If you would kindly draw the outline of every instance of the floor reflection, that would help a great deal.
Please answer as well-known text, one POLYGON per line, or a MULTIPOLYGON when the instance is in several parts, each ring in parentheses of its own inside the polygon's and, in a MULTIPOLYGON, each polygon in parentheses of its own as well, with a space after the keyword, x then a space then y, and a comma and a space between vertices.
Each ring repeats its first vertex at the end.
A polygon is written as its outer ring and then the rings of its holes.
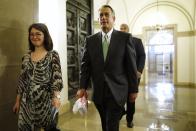
MULTIPOLYGON (((128 129, 126 126, 126 122, 125 115, 122 119, 120 125, 120 131, 196 131, 196 88, 179 86, 177 87, 172 84, 171 75, 163 76, 153 74, 151 74, 155 76, 151 78, 155 83, 152 82, 144 87, 140 86, 140 92, 136 101, 136 111, 134 119, 134 125, 135 125, 133 129, 128 129)), ((71 111, 61 116, 59 122, 59 126, 62 131, 101 131, 100 119, 96 110, 92 102, 89 106, 88 114, 83 117, 79 115, 74 115, 71 111)))

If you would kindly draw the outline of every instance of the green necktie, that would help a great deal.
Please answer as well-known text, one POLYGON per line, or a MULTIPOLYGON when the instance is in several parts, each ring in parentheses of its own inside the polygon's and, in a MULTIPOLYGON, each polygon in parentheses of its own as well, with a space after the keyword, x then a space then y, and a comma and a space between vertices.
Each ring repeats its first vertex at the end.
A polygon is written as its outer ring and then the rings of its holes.
POLYGON ((104 60, 105 62, 108 50, 109 43, 108 42, 108 36, 106 35, 105 34, 104 39, 102 44, 103 50, 104 60))

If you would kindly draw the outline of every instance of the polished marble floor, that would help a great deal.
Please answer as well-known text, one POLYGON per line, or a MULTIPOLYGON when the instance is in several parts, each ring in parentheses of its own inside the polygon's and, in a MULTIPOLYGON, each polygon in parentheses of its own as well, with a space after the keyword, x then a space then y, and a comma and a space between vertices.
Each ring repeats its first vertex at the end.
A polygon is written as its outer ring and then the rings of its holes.
MULTIPOLYGON (((164 78, 166 80, 159 80, 164 77, 162 76, 153 77, 160 81, 150 83, 145 86, 140 86, 140 91, 138 97, 136 101, 136 112, 134 118, 134 128, 126 128, 126 122, 125 115, 122 119, 120 123, 120 131, 196 131, 196 88, 188 87, 175 87, 172 82, 164 78)), ((59 128, 63 131, 101 131, 101 125, 99 116, 95 108, 93 103, 90 102, 87 115, 83 116, 79 114, 73 114, 71 111, 60 116, 59 123, 59 128)))

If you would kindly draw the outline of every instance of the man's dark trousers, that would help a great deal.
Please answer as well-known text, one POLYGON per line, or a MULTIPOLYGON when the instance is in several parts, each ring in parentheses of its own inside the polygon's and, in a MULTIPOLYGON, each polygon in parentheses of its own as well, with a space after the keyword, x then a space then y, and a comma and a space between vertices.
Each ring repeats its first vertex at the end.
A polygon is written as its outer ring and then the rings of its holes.
MULTIPOLYGON (((126 114, 126 118, 127 122, 131 123, 133 121, 133 117, 135 112, 135 100, 134 102, 130 102, 129 97, 128 95, 127 100, 127 105, 126 114)), ((138 85, 139 87, 140 80, 139 78, 138 81, 138 85)))
POLYGON ((105 82, 104 91, 104 96, 103 103, 100 105, 95 103, 95 105, 99 113, 101 118, 102 128, 103 131, 119 131, 119 125, 120 119, 124 110, 124 107, 120 107, 115 100, 109 88, 105 82))

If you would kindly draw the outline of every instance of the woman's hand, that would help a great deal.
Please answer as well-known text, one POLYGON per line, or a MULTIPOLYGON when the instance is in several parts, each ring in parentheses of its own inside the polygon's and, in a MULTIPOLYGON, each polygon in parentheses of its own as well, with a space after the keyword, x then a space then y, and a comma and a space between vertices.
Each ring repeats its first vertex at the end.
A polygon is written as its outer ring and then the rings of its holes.
POLYGON ((59 109, 61 105, 61 102, 59 98, 54 97, 53 99, 52 97, 52 104, 55 108, 59 109))
POLYGON ((16 102, 13 108, 13 111, 14 113, 18 113, 19 111, 19 102, 16 102))
POLYGON ((12 109, 14 113, 18 113, 19 111, 20 101, 20 97, 21 96, 17 95, 15 105, 13 107, 13 109, 12 109))
POLYGON ((54 97, 52 99, 52 104, 55 108, 59 109, 61 105, 60 97, 61 99, 60 92, 58 91, 54 91, 54 97))

